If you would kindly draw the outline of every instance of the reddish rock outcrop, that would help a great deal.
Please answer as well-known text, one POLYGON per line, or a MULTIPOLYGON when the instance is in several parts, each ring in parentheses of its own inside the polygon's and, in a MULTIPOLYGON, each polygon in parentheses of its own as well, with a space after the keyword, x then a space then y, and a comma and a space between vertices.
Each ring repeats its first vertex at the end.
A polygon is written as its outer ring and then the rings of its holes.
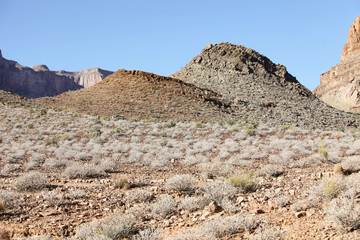
POLYGON ((348 38, 348 43, 344 45, 340 63, 333 67, 328 71, 322 74, 320 80, 320 85, 312 92, 317 96, 330 105, 342 110, 349 111, 360 104, 360 16, 358 16, 350 28, 348 38))
POLYGON ((352 55, 360 52, 360 16, 358 16, 353 23, 350 28, 348 36, 348 43, 344 45, 342 55, 342 61, 345 60, 352 55))
POLYGON ((70 90, 75 90, 91 86, 101 81, 105 77, 113 73, 99 68, 93 68, 77 72, 55 71, 50 71, 46 65, 35 65, 30 68, 29 67, 25 67, 14 61, 3 58, 0 49, 0 89, 18 94, 25 97, 31 98, 35 98, 49 96, 54 96, 70 90))

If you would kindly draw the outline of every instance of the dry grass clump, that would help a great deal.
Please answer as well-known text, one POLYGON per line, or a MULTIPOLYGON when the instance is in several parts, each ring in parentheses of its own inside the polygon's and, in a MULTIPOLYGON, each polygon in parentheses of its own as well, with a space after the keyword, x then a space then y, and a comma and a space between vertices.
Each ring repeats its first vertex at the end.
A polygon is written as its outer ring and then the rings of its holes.
POLYGON ((325 201, 326 200, 330 200, 340 195, 340 193, 346 189, 346 187, 343 178, 338 176, 332 176, 334 177, 325 178, 323 179, 321 184, 320 185, 320 190, 323 191, 318 194, 323 197, 325 201))
POLYGON ((228 181, 229 179, 230 184, 238 189, 239 189, 239 191, 244 193, 253 191, 255 190, 257 185, 255 182, 254 174, 250 171, 246 171, 244 170, 237 175, 229 178, 228 181))
POLYGON ((188 192, 193 191, 197 182, 196 178, 192 176, 187 174, 182 174, 184 175, 175 175, 167 180, 166 185, 165 183, 165 188, 169 190, 174 190, 180 192, 188 192))
POLYGON ((21 176, 16 179, 15 180, 13 184, 15 188, 19 191, 25 191, 40 190, 48 186, 49 182, 46 176, 43 174, 39 172, 30 172, 21 176))
POLYGON ((125 175, 116 175, 114 176, 113 176, 112 180, 114 184, 115 188, 123 189, 127 189, 130 188, 131 184, 129 177, 125 175))

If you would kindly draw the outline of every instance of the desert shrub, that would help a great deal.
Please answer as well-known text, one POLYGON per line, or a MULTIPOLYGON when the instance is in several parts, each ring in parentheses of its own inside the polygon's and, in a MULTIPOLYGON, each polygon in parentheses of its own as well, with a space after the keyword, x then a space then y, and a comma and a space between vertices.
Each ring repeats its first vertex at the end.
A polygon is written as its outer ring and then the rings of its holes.
POLYGON ((53 168, 61 168, 66 167, 67 163, 65 160, 58 160, 51 158, 50 159, 46 159, 43 165, 42 166, 47 169, 50 168, 50 169, 53 168))
POLYGON ((186 174, 182 175, 176 175, 168 179, 165 185, 165 188, 169 190, 173 190, 181 192, 186 192, 194 190, 195 186, 197 182, 196 178, 193 177, 193 176, 186 174))
POLYGON ((19 194, 11 191, 3 190, 0 189, 0 202, 3 202, 0 205, 3 205, 3 209, 8 208, 13 208, 17 206, 19 204, 20 196, 19 194))
POLYGON ((63 195, 55 191, 51 191, 47 192, 44 192, 42 195, 43 199, 51 206, 55 206, 62 202, 63 200, 63 195))
POLYGON ((2 169, 0 173, 3 175, 11 173, 16 171, 20 169, 21 167, 21 165, 19 164, 5 164, 2 169))
POLYGON ((171 128, 176 126, 177 122, 176 120, 171 120, 171 119, 167 121, 164 125, 165 128, 171 128))
POLYGON ((201 227, 201 234, 203 237, 203 239, 219 239, 226 236, 234 234, 241 231, 253 232, 257 228, 260 223, 258 219, 250 215, 246 216, 232 215, 234 216, 222 217, 218 217, 210 220, 204 223, 201 227))
POLYGON ((241 173, 235 176, 229 178, 229 180, 230 184, 240 190, 240 192, 250 192, 255 190, 256 189, 256 185, 253 173, 249 171, 242 171, 241 173))
POLYGON ((261 176, 272 177, 277 177, 283 174, 284 172, 284 170, 282 166, 269 164, 261 167, 257 174, 261 176))
POLYGON ((49 183, 47 177, 43 174, 39 172, 30 172, 21 176, 16 179, 15 180, 13 184, 16 189, 20 191, 39 190, 40 190, 46 187, 49 183))
POLYGON ((86 195, 85 191, 84 191, 80 189, 77 189, 69 191, 69 193, 67 197, 73 200, 76 199, 82 198, 86 195))
POLYGON ((60 137, 56 136, 51 137, 47 136, 44 140, 44 142, 46 146, 51 145, 57 147, 59 146, 60 137))
POLYGON ((108 173, 114 172, 116 167, 116 165, 114 161, 108 158, 105 159, 100 162, 100 166, 102 169, 104 171, 108 173))
POLYGON ((210 203, 208 200, 203 197, 186 197, 182 199, 179 205, 180 210, 181 209, 189 212, 193 212, 195 211, 203 208, 210 203))
POLYGON ((129 192, 125 199, 127 202, 134 203, 138 203, 150 201, 153 197, 153 194, 150 192, 144 189, 136 189, 136 190, 129 192))
POLYGON ((206 178, 211 179, 218 177, 222 178, 227 177, 233 174, 234 172, 234 167, 233 167, 230 165, 226 165, 222 162, 220 161, 216 161, 214 162, 210 162, 212 163, 206 162, 198 164, 198 168, 206 178))
POLYGON ((104 171, 97 165, 90 163, 80 164, 82 163, 75 162, 67 167, 64 171, 62 175, 70 179, 81 178, 95 178, 104 175, 104 171))
POLYGON ((329 206, 325 209, 330 218, 336 223, 338 224, 344 229, 348 231, 352 231, 355 230, 360 229, 360 205, 353 199, 345 198, 341 198, 339 199, 335 199, 331 201, 329 206))
POLYGON ((285 232, 281 230, 278 228, 271 228, 264 226, 263 226, 256 230, 256 233, 253 239, 256 240, 284 240, 285 238, 285 232))
POLYGON ((126 189, 127 189, 131 186, 130 179, 129 180, 128 176, 124 175, 115 175, 112 180, 114 184, 115 188, 126 189))
POLYGON ((150 228, 146 229, 138 232, 140 233, 134 237, 134 240, 161 240, 163 235, 161 230, 157 228, 150 228))
POLYGON ((229 184, 230 183, 219 181, 213 181, 215 182, 210 182, 199 188, 198 192, 203 194, 206 200, 207 198, 209 202, 210 201, 215 201, 220 204, 223 200, 225 198, 227 198, 233 196, 237 191, 237 189, 229 184))
POLYGON ((352 173, 360 171, 360 157, 358 156, 352 156, 354 157, 350 157, 341 162, 341 165, 345 173, 352 173))
POLYGON ((136 231, 135 223, 136 223, 134 218, 128 215, 115 216, 115 215, 103 219, 99 221, 92 222, 81 225, 79 229, 76 233, 76 238, 82 240, 93 239, 94 236, 99 237, 96 239, 110 239, 115 240, 119 239, 128 238, 132 236, 136 231))
POLYGON ((164 217, 168 216, 173 213, 176 209, 176 203, 174 199, 169 195, 162 195, 158 198, 156 202, 152 204, 152 213, 157 216, 164 217))

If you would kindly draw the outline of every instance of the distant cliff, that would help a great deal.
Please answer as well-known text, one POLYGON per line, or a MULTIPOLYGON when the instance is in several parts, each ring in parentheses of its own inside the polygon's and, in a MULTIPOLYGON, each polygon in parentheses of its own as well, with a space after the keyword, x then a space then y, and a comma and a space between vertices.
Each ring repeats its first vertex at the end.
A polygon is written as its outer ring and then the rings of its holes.
POLYGON ((358 16, 349 29, 347 44, 344 45, 340 63, 321 75, 320 85, 312 92, 317 96, 330 105, 339 109, 347 111, 359 111, 360 99, 360 16, 358 16))
POLYGON ((36 65, 31 67, 31 68, 23 66, 14 61, 3 58, 0 49, 0 90, 3 90, 15 93, 28 98, 34 98, 57 95, 67 91, 75 90, 91 86, 97 83, 107 76, 113 73, 113 72, 100 69, 101 68, 92 68, 77 72, 55 71, 50 71, 46 65, 36 65))

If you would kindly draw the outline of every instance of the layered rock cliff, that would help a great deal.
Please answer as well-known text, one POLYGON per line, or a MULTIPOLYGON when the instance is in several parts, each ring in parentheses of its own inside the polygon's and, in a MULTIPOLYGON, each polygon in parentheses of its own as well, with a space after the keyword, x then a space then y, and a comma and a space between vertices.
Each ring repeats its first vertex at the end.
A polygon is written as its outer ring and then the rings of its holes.
POLYGON ((358 16, 351 26, 349 31, 347 43, 344 45, 340 63, 333 67, 328 71, 322 74, 320 78, 320 85, 312 92, 317 96, 330 105, 342 110, 351 111, 358 109, 357 107, 360 103, 360 16, 358 16))
POLYGON ((80 89, 86 87, 92 86, 100 81, 105 77, 113 73, 99 68, 93 68, 77 72, 55 71, 50 71, 46 65, 37 65, 30 67, 25 67, 14 61, 3 58, 0 49, 0 89, 18 94, 25 97, 34 98, 57 95, 67 91, 80 89))
POLYGON ((309 127, 321 127, 332 126, 351 125, 355 123, 354 118, 349 114, 344 113, 327 105, 317 98, 305 87, 298 82, 295 77, 288 73, 285 67, 274 63, 266 57, 253 50, 243 46, 226 43, 208 44, 201 54, 192 59, 186 66, 171 76, 204 88, 210 89, 222 95, 225 100, 232 103, 232 108, 240 118, 245 119, 263 121, 270 125, 293 125, 309 127))

